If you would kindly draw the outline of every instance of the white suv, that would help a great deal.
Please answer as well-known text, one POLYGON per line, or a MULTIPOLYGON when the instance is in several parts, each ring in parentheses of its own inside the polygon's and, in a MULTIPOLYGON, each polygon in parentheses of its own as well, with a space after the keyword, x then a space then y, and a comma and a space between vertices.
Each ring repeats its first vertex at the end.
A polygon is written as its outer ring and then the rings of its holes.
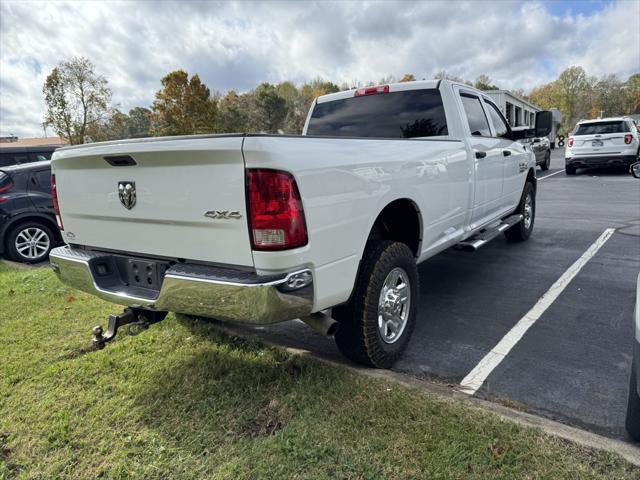
POLYGON ((624 166, 628 167, 637 160, 640 153, 640 135, 636 123, 630 117, 617 117, 601 119, 580 121, 568 139, 567 146, 565 150, 565 169, 568 176, 576 173, 576 169, 583 167, 624 166))

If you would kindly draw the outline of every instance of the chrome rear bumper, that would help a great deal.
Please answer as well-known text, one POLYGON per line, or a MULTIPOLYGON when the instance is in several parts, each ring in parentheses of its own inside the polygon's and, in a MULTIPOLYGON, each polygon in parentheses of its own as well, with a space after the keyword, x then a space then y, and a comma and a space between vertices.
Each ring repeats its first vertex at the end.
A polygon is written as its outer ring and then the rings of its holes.
POLYGON ((52 268, 62 282, 74 288, 90 293, 108 301, 124 305, 138 305, 147 308, 250 324, 270 324, 311 315, 313 304, 313 277, 311 270, 303 269, 279 275, 262 276, 247 272, 223 268, 182 263, 173 265, 165 271, 159 291, 129 285, 120 275, 114 258, 123 256, 108 253, 77 249, 64 246, 53 249, 49 255, 52 268))

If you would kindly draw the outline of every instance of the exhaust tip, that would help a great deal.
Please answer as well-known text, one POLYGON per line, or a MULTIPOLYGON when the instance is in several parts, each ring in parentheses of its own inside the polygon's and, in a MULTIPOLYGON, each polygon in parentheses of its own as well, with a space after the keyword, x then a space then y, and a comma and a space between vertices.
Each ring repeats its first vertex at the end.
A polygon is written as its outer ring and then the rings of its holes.
POLYGON ((301 318, 302 321, 315 330, 324 336, 334 336, 338 328, 338 324, 331 316, 324 313, 316 313, 306 317, 301 318))

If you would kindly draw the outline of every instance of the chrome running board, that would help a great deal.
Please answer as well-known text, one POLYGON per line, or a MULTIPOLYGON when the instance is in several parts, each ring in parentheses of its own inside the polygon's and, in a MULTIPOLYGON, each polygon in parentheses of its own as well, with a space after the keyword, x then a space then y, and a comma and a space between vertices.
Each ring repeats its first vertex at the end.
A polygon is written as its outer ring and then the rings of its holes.
POLYGON ((503 219, 500 223, 495 226, 487 228, 463 241, 458 243, 454 248, 465 251, 472 252, 477 250, 492 240, 501 233, 523 220, 523 214, 515 214, 503 219))

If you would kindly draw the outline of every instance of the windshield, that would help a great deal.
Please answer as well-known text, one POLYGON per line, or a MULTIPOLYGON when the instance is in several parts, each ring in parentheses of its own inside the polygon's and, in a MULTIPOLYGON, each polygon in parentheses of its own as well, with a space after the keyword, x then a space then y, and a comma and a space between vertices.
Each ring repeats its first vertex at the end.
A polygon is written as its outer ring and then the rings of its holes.
POLYGON ((307 135, 392 138, 410 138, 448 135, 448 130, 441 95, 438 89, 421 89, 363 96, 325 102, 315 105, 307 130, 307 135))
POLYGON ((599 122, 587 123, 578 125, 574 135, 589 135, 600 134, 621 133, 630 132, 627 123, 623 121, 607 121, 605 122, 599 122))

